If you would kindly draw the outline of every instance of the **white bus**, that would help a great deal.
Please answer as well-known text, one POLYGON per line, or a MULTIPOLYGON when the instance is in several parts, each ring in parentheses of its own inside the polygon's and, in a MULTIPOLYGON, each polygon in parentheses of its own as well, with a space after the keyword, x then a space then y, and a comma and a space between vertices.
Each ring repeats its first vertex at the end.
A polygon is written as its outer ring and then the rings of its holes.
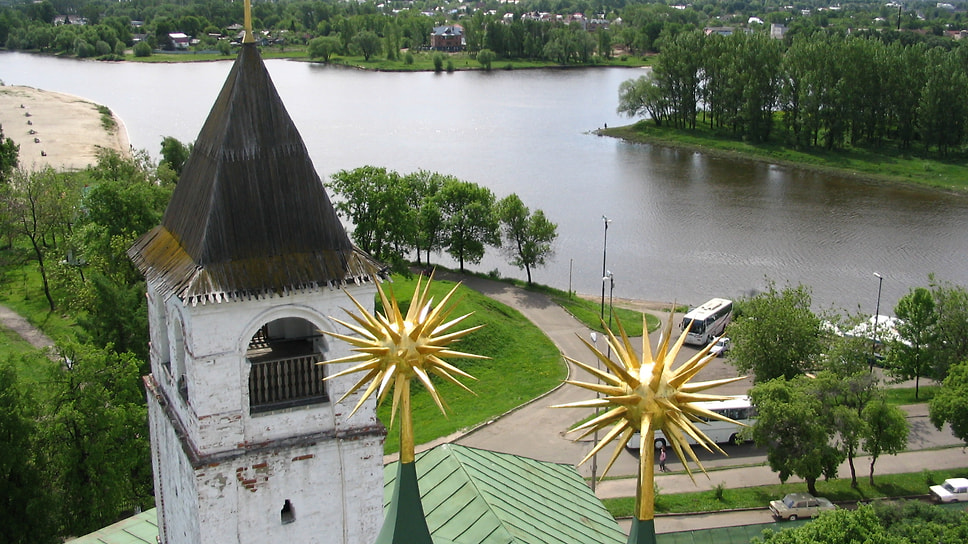
MULTIPOLYGON (((704 418, 695 424, 709 439, 716 443, 736 444, 740 442, 739 433, 746 426, 752 426, 756 420, 756 409, 751 403, 748 396, 740 395, 723 401, 697 402, 696 405, 729 418, 736 421, 739 425, 718 420, 704 418)), ((662 430, 656 430, 654 438, 654 447, 658 449, 669 444, 662 430)), ((628 444, 629 449, 639 449, 640 433, 634 433, 628 444)), ((690 444, 697 444, 690 436, 686 435, 690 444)))
POLYGON ((680 325, 681 330, 689 329, 685 342, 691 344, 705 346, 715 338, 722 335, 731 319, 732 311, 732 301, 726 299, 714 298, 685 314, 680 325))

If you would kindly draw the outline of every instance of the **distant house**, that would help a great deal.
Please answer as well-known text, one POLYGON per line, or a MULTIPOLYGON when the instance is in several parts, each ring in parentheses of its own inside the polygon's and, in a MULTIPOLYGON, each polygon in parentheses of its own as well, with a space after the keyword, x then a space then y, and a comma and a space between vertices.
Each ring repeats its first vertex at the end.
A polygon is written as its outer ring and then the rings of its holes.
POLYGON ((170 38, 174 48, 177 50, 187 50, 189 47, 191 42, 191 38, 187 35, 183 33, 179 32, 168 33, 170 38))
POLYGON ((774 39, 778 39, 783 40, 787 32, 787 28, 784 24, 772 23, 770 26, 770 37, 774 39))
POLYGON ((723 36, 727 36, 731 35, 734 31, 734 27, 706 27, 704 30, 704 34, 708 36, 714 34, 718 34, 723 36))
POLYGON ((459 25, 451 25, 449 26, 439 26, 434 28, 431 37, 431 49, 438 51, 455 52, 464 50, 464 43, 463 28, 459 25))

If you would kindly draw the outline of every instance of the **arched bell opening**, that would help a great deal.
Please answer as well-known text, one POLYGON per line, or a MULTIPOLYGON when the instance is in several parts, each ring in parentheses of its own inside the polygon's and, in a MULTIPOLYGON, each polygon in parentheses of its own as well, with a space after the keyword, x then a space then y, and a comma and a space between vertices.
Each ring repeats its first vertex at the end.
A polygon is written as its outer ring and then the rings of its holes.
POLYGON ((327 402, 329 398, 323 381, 325 375, 323 366, 316 364, 325 359, 326 343, 324 338, 312 323, 302 318, 287 317, 271 321, 260 327, 250 340, 246 356, 250 366, 249 379, 250 412, 254 413, 327 402))

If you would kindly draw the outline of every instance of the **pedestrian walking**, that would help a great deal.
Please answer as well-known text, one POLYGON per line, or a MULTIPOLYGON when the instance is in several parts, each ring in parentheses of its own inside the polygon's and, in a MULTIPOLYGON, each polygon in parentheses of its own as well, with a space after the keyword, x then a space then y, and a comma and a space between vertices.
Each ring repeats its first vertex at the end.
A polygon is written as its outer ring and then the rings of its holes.
POLYGON ((666 451, 664 446, 660 447, 659 462, 659 467, 661 472, 667 472, 668 470, 666 466, 666 451))

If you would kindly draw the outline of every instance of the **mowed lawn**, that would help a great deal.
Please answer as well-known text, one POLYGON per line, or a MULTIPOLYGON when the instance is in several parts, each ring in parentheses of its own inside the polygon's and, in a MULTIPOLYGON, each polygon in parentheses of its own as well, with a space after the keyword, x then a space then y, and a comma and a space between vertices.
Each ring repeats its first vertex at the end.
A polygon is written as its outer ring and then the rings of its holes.
MULTIPOLYGON (((439 378, 434 378, 438 392, 446 404, 447 414, 442 414, 427 391, 416 380, 412 389, 415 442, 421 444, 485 422, 558 386, 566 376, 567 369, 558 349, 544 333, 537 328, 518 311, 461 285, 451 302, 458 301, 450 318, 473 314, 452 330, 469 328, 481 324, 485 326, 452 345, 453 350, 487 356, 486 360, 464 359, 447 359, 450 363, 473 376, 476 380, 461 379, 475 394, 469 393, 439 378)), ((393 396, 391 392, 379 409, 379 417, 389 429, 384 453, 393 453, 399 450, 399 421, 395 420, 390 428, 390 411, 393 396)), ((394 276, 393 282, 384 288, 391 290, 405 312, 412 297, 416 280, 394 276)), ((434 302, 440 301, 453 286, 454 282, 434 280, 431 286, 434 302)))

